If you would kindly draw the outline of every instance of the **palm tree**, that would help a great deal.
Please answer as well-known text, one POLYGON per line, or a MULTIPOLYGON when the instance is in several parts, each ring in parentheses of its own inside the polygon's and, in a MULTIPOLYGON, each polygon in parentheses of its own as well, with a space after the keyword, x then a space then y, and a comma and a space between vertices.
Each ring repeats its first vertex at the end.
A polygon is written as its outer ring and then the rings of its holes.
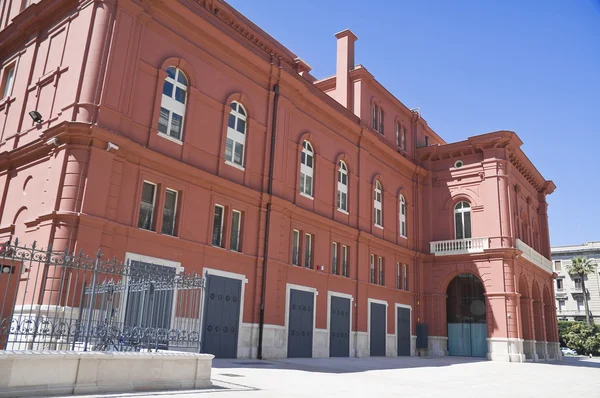
POLYGON ((587 324, 591 326, 591 322, 589 313, 587 293, 585 285, 585 277, 589 274, 595 272, 597 265, 593 263, 586 257, 581 257, 577 256, 571 259, 571 264, 566 266, 567 273, 572 276, 580 276, 582 283, 582 289, 584 301, 585 311, 587 324))

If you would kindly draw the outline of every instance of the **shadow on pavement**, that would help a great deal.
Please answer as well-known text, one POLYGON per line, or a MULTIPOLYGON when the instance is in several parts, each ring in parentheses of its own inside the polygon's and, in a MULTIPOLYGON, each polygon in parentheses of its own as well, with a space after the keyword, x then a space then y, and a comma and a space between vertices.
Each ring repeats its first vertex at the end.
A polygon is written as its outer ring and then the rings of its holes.
POLYGON ((538 364, 542 364, 558 366, 568 366, 581 367, 596 368, 600 368, 600 358, 590 358, 586 356, 564 356, 562 360, 560 361, 536 362, 538 364))
POLYGON ((377 370, 405 369, 427 367, 441 367, 482 362, 487 362, 482 358, 446 357, 371 357, 367 358, 306 358, 267 360, 213 359, 213 370, 221 370, 241 368, 270 369, 285 369, 324 373, 334 373, 338 374, 362 372, 377 370))

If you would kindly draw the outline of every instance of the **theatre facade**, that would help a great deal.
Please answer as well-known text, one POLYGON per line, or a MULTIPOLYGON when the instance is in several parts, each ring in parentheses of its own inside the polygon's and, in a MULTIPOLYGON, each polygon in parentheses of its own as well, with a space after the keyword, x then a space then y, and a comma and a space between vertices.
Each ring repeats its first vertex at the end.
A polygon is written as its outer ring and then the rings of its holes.
POLYGON ((365 66, 355 64, 356 35, 348 29, 336 34, 336 75, 319 80, 311 75, 311 66, 223 1, 42 0, 27 2, 3 2, 0 26, 0 183, 1 191, 0 238, 77 251, 150 263, 200 273, 207 281, 201 308, 201 350, 222 357, 252 358, 459 355, 514 362, 560 359, 546 201, 556 186, 544 178, 521 149, 522 142, 514 131, 499 130, 448 143, 430 128, 418 109, 410 109, 376 80, 365 66))

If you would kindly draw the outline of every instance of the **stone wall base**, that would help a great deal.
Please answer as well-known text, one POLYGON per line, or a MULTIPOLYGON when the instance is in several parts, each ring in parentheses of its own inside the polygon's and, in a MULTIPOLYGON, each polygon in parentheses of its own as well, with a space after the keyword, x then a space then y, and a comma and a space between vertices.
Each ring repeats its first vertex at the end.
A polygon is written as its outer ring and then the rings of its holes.
POLYGON ((523 347, 523 339, 505 338, 487 338, 488 346, 488 350, 487 359, 494 361, 511 362, 525 362, 526 358, 523 347))
POLYGON ((1 351, 0 356, 0 397, 42 396, 76 394, 118 393, 147 390, 164 390, 206 388, 212 386, 211 371, 213 355, 178 352, 161 352, 155 353, 103 352, 45 351, 1 351))
POLYGON ((448 337, 444 336, 428 336, 428 343, 427 356, 448 356, 448 337))

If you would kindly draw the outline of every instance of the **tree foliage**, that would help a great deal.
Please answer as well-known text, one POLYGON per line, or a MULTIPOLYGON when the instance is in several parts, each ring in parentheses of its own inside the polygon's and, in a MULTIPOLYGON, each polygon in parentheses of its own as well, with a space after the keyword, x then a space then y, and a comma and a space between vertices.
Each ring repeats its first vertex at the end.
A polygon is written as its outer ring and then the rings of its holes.
POLYGON ((565 346, 574 350, 579 354, 583 354, 587 355, 591 353, 593 356, 600 356, 600 325, 596 324, 589 325, 583 322, 571 321, 558 321, 559 337, 561 346, 565 346))

